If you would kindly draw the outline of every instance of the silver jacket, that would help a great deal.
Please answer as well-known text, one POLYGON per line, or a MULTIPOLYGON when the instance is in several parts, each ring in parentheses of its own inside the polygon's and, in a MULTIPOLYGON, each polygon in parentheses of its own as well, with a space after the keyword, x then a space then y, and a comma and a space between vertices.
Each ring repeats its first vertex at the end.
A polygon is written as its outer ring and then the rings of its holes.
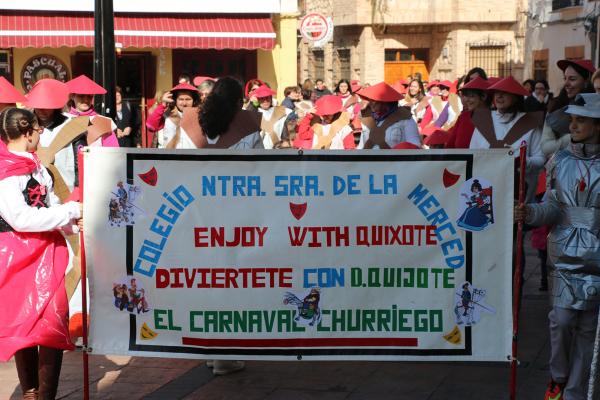
POLYGON ((548 255, 553 267, 551 271, 552 281, 552 295, 553 305, 564 308, 580 310, 587 310, 595 308, 600 304, 600 145, 580 144, 571 143, 567 148, 559 151, 551 158, 547 165, 548 181, 544 203, 530 204, 527 223, 534 225, 554 225, 548 237, 548 255), (583 180, 585 185, 579 183, 583 180))

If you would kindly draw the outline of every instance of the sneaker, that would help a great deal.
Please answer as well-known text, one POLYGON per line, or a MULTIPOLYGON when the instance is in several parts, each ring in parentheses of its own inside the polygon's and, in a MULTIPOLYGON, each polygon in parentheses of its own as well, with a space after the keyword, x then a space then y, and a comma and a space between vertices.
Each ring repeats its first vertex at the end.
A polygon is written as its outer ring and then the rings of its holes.
POLYGON ((565 383, 558 383, 551 379, 546 390, 544 400, 562 400, 564 396, 562 396, 565 383))
POLYGON ((243 361, 221 360, 214 360, 213 375, 225 375, 240 371, 245 368, 245 364, 243 361))
POLYGON ((206 360, 205 365, 206 363, 207 368, 213 368, 214 366, 214 360, 206 360))

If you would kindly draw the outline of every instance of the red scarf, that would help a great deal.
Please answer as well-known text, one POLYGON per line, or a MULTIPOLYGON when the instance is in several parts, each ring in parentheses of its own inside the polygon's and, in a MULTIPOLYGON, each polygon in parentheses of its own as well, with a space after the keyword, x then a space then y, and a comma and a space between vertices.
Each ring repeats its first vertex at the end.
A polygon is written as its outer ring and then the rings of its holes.
POLYGON ((26 175, 31 173, 37 169, 40 161, 34 153, 34 159, 30 159, 26 157, 19 156, 9 151, 5 143, 0 140, 0 180, 13 176, 26 175))

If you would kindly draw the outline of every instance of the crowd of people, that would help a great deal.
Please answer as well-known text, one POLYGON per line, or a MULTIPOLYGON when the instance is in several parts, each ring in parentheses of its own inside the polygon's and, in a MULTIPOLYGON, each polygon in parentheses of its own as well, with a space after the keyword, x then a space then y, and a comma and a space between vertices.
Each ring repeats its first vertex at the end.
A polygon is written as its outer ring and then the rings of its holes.
MULTIPOLYGON (((550 282, 553 308, 549 315, 551 340, 550 381, 545 398, 583 399, 590 366, 600 293, 600 194, 600 164, 594 164, 600 153, 600 93, 600 74, 589 60, 560 60, 557 65, 564 73, 564 86, 554 98, 545 80, 518 82, 512 77, 489 77, 483 69, 475 68, 459 79, 423 82, 417 75, 390 85, 384 82, 370 84, 342 79, 331 92, 321 79, 286 88, 280 102, 270 84, 255 78, 244 84, 233 77, 182 77, 176 86, 159 94, 145 117, 148 147, 175 149, 227 148, 236 149, 275 149, 286 148, 330 150, 393 149, 471 149, 510 148, 518 150, 524 141, 527 145, 526 171, 527 203, 515 206, 515 219, 534 226, 535 247, 539 250, 542 278, 540 290, 547 290, 550 282), (547 258, 552 268, 549 274, 546 269, 547 258)), ((137 110, 122 99, 121 90, 117 89, 117 117, 105 124, 93 109, 93 96, 106 94, 106 90, 83 75, 65 83, 50 79, 39 80, 25 97, 7 81, 0 77, 0 296, 9 303, 0 310, 0 362, 14 357, 25 399, 51 399, 55 398, 63 350, 74 349, 69 333, 64 277, 69 259, 66 243, 59 230, 69 235, 83 226, 81 205, 67 196, 79 185, 77 155, 82 146, 128 147, 142 145, 137 134, 137 110), (75 124, 84 116, 84 129, 62 129, 75 124), (31 284, 41 275, 52 277, 49 282, 31 284), (90 123, 97 127, 96 135, 84 133, 90 123), (32 245, 40 256, 32 257, 32 245)), ((241 361, 213 361, 215 375, 243 369, 241 361)), ((124 309, 124 291, 115 287, 115 306, 124 309)))

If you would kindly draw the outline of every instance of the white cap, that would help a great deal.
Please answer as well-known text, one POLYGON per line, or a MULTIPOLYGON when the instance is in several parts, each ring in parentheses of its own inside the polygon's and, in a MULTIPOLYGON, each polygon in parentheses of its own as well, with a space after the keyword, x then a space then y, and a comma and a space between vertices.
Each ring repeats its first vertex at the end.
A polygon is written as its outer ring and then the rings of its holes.
POLYGON ((565 113, 581 116, 593 118, 600 119, 600 94, 594 93, 587 93, 583 94, 578 94, 575 100, 574 104, 570 105, 566 108, 565 113))

